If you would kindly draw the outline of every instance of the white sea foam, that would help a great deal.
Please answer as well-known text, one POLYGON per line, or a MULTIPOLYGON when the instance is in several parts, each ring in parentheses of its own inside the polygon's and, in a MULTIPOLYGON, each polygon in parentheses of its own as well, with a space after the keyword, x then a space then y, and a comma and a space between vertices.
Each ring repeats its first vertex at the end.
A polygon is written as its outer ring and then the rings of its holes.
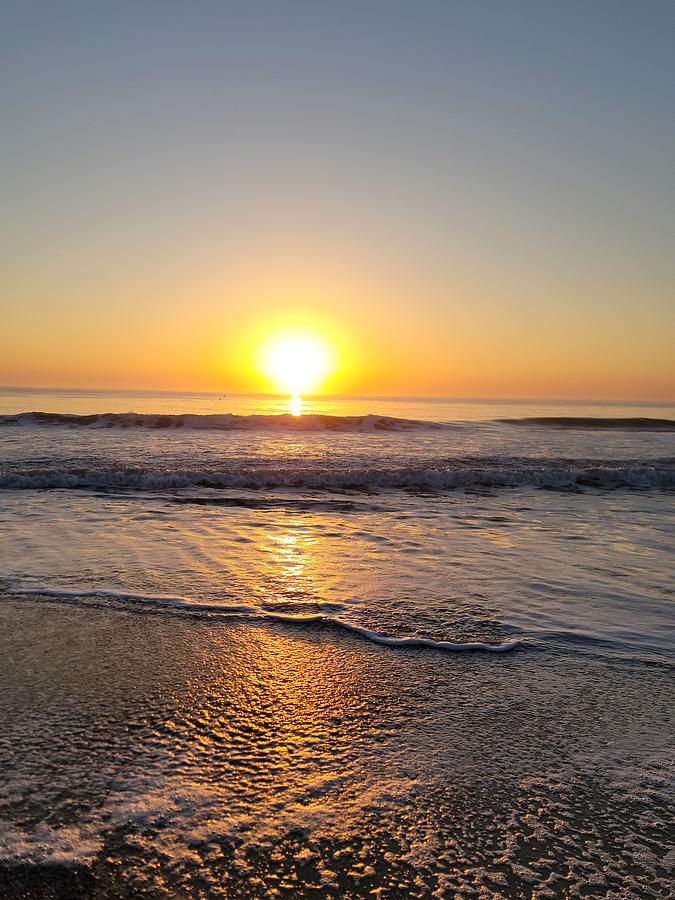
POLYGON ((190 612, 218 613, 223 616, 242 617, 307 626, 311 625, 335 627, 355 634, 377 644, 389 647, 423 647, 451 652, 478 651, 501 653, 516 649, 523 642, 517 639, 496 643, 474 641, 464 642, 437 640, 420 637, 397 637, 380 633, 324 613, 311 615, 274 612, 251 605, 233 605, 225 603, 204 603, 174 596, 93 589, 89 590, 71 590, 48 588, 37 585, 28 587, 16 587, 11 590, 12 594, 42 596, 69 599, 92 597, 124 602, 148 603, 183 609, 190 612))
POLYGON ((92 428, 143 428, 156 430, 173 429, 231 431, 235 430, 268 431, 315 432, 321 431, 352 432, 402 431, 437 429, 447 427, 440 423, 371 414, 354 416, 314 414, 293 415, 289 413, 240 415, 234 414, 195 414, 173 415, 129 413, 105 413, 85 415, 43 412, 26 412, 20 414, 0 416, 0 426, 60 426, 92 428))
POLYGON ((85 823, 57 828, 41 823, 31 831, 24 831, 0 820, 0 862, 21 863, 75 864, 90 863, 101 849, 103 843, 101 835, 102 831, 100 824, 85 823))
POLYGON ((28 461, 8 467, 0 475, 0 489, 122 489, 160 491, 190 488, 275 489, 303 489, 323 491, 409 489, 435 492, 459 489, 539 488, 555 490, 586 489, 675 489, 675 457, 643 460, 550 459, 476 456, 460 457, 421 464, 362 465, 335 464, 330 459, 308 464, 298 459, 284 465, 242 460, 202 469, 169 464, 150 466, 79 462, 75 464, 57 460, 47 466, 28 461))

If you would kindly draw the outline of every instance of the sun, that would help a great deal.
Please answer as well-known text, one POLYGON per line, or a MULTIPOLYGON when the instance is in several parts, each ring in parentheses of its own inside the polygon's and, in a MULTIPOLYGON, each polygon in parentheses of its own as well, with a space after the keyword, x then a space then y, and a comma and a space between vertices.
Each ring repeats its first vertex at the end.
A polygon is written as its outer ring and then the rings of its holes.
POLYGON ((296 396, 316 392, 335 367, 335 352, 329 343, 318 333, 307 330, 294 329, 275 332, 266 339, 261 346, 258 355, 258 368, 275 392, 296 396))

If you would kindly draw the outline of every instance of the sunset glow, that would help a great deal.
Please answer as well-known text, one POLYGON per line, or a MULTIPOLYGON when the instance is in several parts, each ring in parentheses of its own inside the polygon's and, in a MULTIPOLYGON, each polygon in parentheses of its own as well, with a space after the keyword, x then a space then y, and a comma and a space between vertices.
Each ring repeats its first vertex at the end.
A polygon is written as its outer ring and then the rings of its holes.
POLYGON ((294 416, 298 416, 302 414, 303 405, 302 402, 302 397, 295 395, 290 398, 288 405, 288 411, 294 416))
POLYGON ((310 331, 289 330, 274 333, 262 344, 258 356, 258 369, 274 392, 290 395, 297 400, 295 412, 299 410, 299 395, 316 392, 336 367, 335 352, 323 337, 310 331))

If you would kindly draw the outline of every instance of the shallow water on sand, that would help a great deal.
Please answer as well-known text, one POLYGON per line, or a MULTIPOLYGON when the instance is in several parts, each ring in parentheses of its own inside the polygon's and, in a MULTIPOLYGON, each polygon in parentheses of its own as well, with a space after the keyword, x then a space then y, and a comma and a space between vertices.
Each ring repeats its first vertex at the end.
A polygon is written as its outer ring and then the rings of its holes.
POLYGON ((315 616, 389 636, 426 638, 436 641, 525 641, 534 645, 573 645, 579 650, 675 660, 673 497, 659 493, 609 492, 589 500, 574 494, 531 490, 487 496, 397 497, 388 493, 374 497, 309 497, 267 492, 264 497, 101 494, 59 491, 39 492, 5 491, 0 516, 3 532, 4 584, 15 591, 40 591, 73 599, 98 591, 102 603, 116 598, 168 607, 199 608, 229 616, 315 616))
POLYGON ((0 856, 15 863, 0 870, 5 897, 27 884, 57 885, 64 896, 299 896, 365 896, 378 889, 386 896, 453 896, 457 891, 486 896, 669 896, 673 862, 669 849, 673 793, 672 718, 675 689, 671 668, 550 651, 520 650, 510 654, 446 654, 423 649, 391 650, 333 630, 237 621, 224 626, 203 616, 26 599, 3 603, 0 768, 3 800, 0 856))
POLYGON ((0 723, 0 893, 9 897, 265 896, 315 891, 326 896, 452 896, 458 891, 481 896, 667 896, 674 863, 669 836, 673 784, 675 448, 672 408, 398 401, 324 400, 291 417, 277 398, 6 392, 0 399, 0 723))

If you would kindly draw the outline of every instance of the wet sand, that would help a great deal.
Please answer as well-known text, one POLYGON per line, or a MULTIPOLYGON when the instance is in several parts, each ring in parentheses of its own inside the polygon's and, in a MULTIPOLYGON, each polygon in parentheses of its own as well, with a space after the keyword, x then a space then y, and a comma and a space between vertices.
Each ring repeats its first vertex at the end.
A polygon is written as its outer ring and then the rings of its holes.
POLYGON ((675 681, 672 666, 525 647, 509 654, 450 654, 422 648, 388 649, 331 629, 256 623, 92 601, 74 603, 0 597, 0 895, 8 900, 23 898, 456 896, 556 897, 569 896, 672 897, 675 681))

